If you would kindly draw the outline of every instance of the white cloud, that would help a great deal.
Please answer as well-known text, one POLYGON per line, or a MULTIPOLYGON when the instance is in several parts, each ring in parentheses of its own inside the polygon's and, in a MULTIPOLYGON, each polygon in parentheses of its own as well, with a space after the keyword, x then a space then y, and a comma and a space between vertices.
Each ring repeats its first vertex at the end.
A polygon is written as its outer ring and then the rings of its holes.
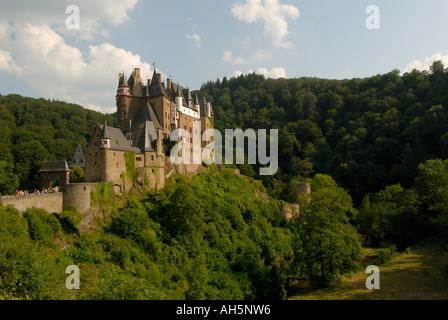
POLYGON ((415 68, 416 69, 420 71, 429 71, 433 63, 440 60, 444 63, 445 66, 448 66, 448 55, 444 55, 440 52, 434 54, 430 57, 428 57, 423 60, 416 60, 410 63, 406 66, 402 72, 403 74, 408 72, 412 72, 415 68))
POLYGON ((224 50, 223 53, 222 60, 229 63, 236 64, 244 64, 245 62, 245 60, 243 58, 239 57, 235 58, 230 50, 224 50))
POLYGON ((70 5, 74 4, 73 1, 63 0, 53 1, 55 0, 22 0, 20 1, 2 1, 0 14, 0 18, 9 21, 19 21, 36 25, 46 24, 56 31, 60 34, 66 36, 75 36, 82 40, 93 41, 96 35, 107 36, 111 33, 103 26, 108 24, 115 27, 121 25, 130 19, 128 13, 135 8, 140 0, 77 0, 75 5, 79 7, 80 13, 80 30, 68 30, 65 25, 66 19, 71 15, 66 13, 66 8, 70 5))
POLYGON ((234 64, 238 64, 255 63, 267 60, 270 56, 269 53, 264 50, 259 50, 254 53, 251 57, 247 58, 237 57, 235 58, 230 50, 224 50, 223 53, 222 60, 226 62, 234 64))
MULTIPOLYGON (((248 74, 254 73, 259 74, 265 76, 265 78, 277 79, 282 78, 287 78, 287 75, 285 70, 283 67, 279 67, 273 68, 270 70, 266 69, 268 68, 261 67, 256 70, 249 70, 248 74)), ((239 75, 245 74, 241 71, 237 70, 238 71, 234 71, 233 76, 236 77, 241 76, 239 75)))
POLYGON ((271 36, 273 46, 289 48, 293 46, 293 43, 289 42, 284 42, 283 40, 289 33, 287 19, 289 18, 294 19, 298 18, 300 14, 298 9, 292 5, 279 4, 279 0, 246 0, 245 4, 238 3, 232 5, 231 12, 234 17, 240 21, 250 23, 254 23, 261 20, 264 24, 264 34, 271 36))
POLYGON ((272 68, 270 71, 265 68, 258 68, 256 71, 257 74, 261 74, 265 76, 267 78, 277 79, 282 78, 287 78, 287 75, 285 69, 281 67, 275 67, 277 68, 272 68))
POLYGON ((115 97, 118 80, 118 73, 124 71, 128 75, 135 68, 141 68, 142 80, 147 76, 152 76, 150 64, 142 61, 140 56, 116 47, 109 43, 105 43, 98 45, 90 45, 87 52, 83 53, 78 48, 68 45, 62 37, 47 25, 18 24, 13 27, 1 22, 0 27, 0 42, 2 46, 0 53, 0 70, 11 74, 24 81, 27 85, 41 96, 80 104, 86 107, 96 109, 100 108, 104 112, 115 112, 115 97))
POLYGON ((195 44, 196 48, 200 49, 201 47, 201 40, 202 40, 200 36, 198 34, 194 34, 190 35, 191 34, 186 34, 186 38, 190 40, 193 40, 195 44))

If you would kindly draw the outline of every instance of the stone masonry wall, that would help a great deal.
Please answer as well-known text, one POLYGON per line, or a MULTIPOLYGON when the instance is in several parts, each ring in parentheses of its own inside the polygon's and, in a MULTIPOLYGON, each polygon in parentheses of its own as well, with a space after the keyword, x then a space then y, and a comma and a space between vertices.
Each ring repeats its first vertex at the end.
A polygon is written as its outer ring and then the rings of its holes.
POLYGON ((43 209, 50 213, 61 213, 63 210, 63 192, 47 194, 32 194, 25 196, 5 196, 1 197, 4 206, 12 205, 15 208, 21 213, 25 212, 28 208, 37 207, 35 208, 43 209))

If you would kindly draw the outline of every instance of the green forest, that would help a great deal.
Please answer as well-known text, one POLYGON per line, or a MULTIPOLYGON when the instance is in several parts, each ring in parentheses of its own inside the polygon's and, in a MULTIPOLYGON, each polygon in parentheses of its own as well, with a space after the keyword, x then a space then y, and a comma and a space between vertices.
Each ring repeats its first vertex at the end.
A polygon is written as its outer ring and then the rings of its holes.
MULTIPOLYGON (((214 126, 223 133, 225 129, 279 129, 279 172, 273 176, 258 176, 259 167, 247 164, 238 166, 243 176, 236 175, 231 167, 220 172, 213 165, 195 177, 173 176, 163 191, 131 192, 117 198, 110 185, 100 184, 91 196, 98 218, 96 230, 84 233, 78 231, 82 218, 75 207, 56 216, 31 208, 21 215, 14 208, 0 206, 0 299, 207 299, 284 299, 288 297, 288 276, 310 279, 315 286, 331 286, 345 274, 360 270, 363 246, 373 246, 380 256, 396 250, 401 251, 428 237, 439 237, 446 248, 448 241, 448 72, 440 61, 434 63, 429 72, 414 71, 401 75, 398 70, 364 79, 334 80, 308 78, 271 80, 255 73, 205 83, 197 93, 203 94, 214 108, 214 126), (277 202, 299 203, 296 185, 303 182, 311 183, 310 203, 290 220, 284 219, 277 202), (65 267, 76 264, 81 270, 81 290, 72 291, 65 289, 65 267)), ((0 127, 2 152, 0 156, 0 194, 12 194, 17 188, 32 189, 39 187, 39 170, 44 160, 70 159, 79 142, 85 147, 95 126, 106 118, 111 125, 116 124, 115 115, 105 115, 63 102, 9 95, 0 97, 0 127)))
POLYGON ((106 118, 108 123, 112 127, 116 122, 116 117, 112 115, 105 115, 98 112, 86 109, 80 106, 59 101, 30 98, 12 94, 5 96, 0 95, 0 150, 0 195, 14 194, 16 189, 31 190, 40 189, 40 170, 45 160, 49 161, 66 159, 70 163, 79 142, 85 147, 98 123, 103 123, 106 118))

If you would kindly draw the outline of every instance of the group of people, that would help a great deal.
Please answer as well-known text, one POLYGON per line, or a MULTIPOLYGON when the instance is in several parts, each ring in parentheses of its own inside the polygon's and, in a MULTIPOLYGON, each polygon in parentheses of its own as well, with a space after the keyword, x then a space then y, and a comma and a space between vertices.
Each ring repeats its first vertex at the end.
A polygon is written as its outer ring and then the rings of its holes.
MULTIPOLYGON (((59 188, 57 187, 53 188, 43 188, 42 190, 36 189, 35 188, 33 194, 44 194, 55 193, 59 192, 59 188)), ((16 196, 26 196, 30 194, 31 193, 27 190, 16 190, 16 196)))

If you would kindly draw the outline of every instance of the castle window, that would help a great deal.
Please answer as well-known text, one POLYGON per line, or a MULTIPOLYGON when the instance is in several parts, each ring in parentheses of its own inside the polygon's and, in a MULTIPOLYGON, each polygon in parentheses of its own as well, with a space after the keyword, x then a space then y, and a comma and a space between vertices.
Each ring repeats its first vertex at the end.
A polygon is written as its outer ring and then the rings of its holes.
POLYGON ((136 161, 141 162, 142 160, 142 158, 141 157, 137 157, 136 160, 136 161))
POLYGON ((116 165, 117 169, 119 166, 118 162, 116 165))
POLYGON ((154 156, 152 154, 151 159, 153 162, 154 160, 154 156))
POLYGON ((153 175, 155 172, 155 170, 153 168, 152 171, 153 175))

